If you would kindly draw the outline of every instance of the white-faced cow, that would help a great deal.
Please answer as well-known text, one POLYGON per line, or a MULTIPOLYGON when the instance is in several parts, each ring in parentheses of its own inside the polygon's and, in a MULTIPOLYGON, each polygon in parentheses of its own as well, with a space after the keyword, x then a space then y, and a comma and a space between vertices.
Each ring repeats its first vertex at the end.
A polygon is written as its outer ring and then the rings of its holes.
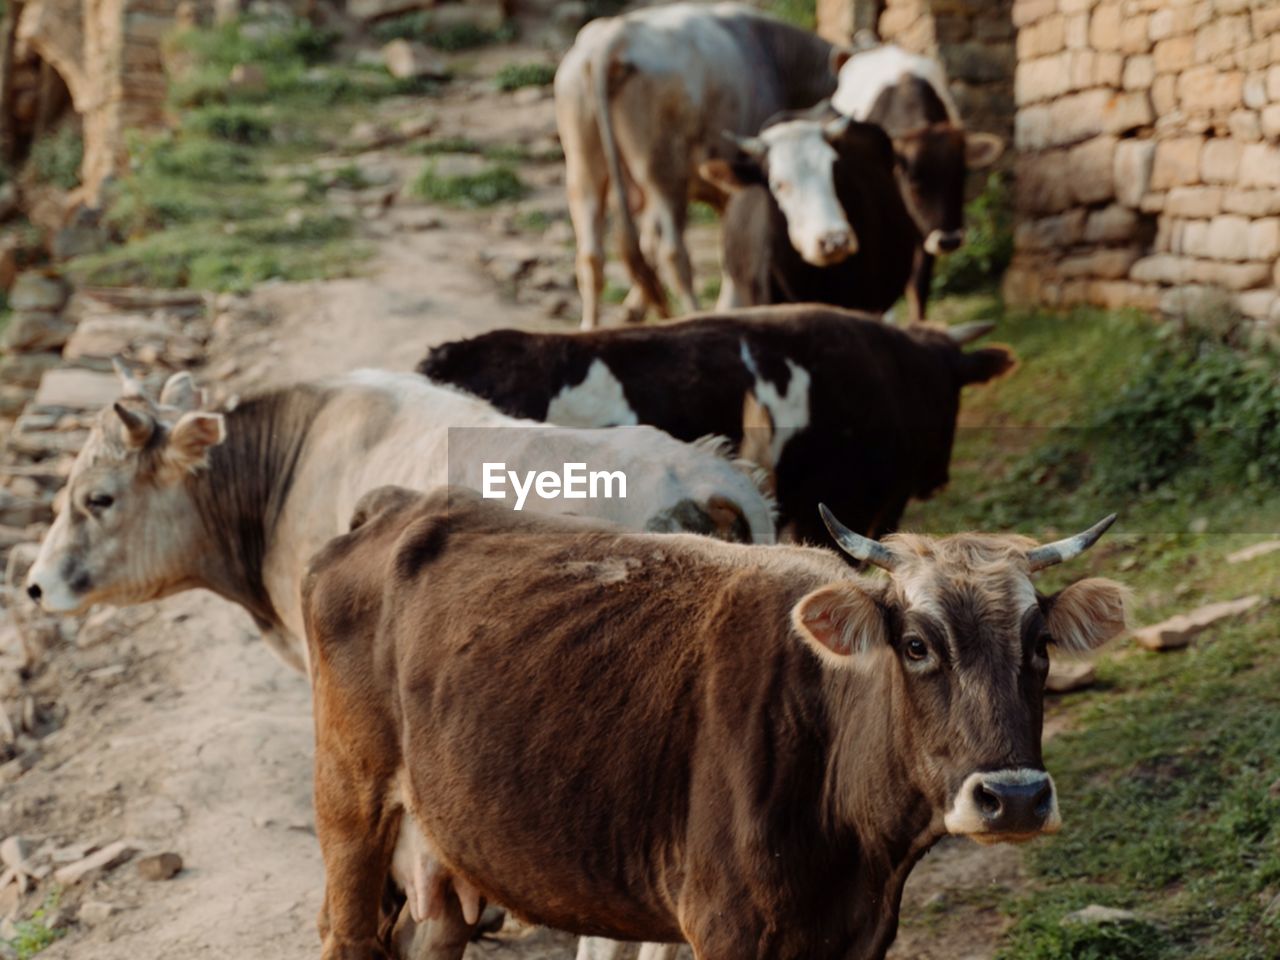
MULTIPOLYGON (((713 443, 684 444, 649 426, 622 431, 552 428, 502 415, 483 402, 408 374, 362 371, 334 379, 270 392, 223 412, 206 411, 189 373, 174 374, 155 403, 125 374, 122 399, 102 411, 68 478, 66 501, 28 576, 28 593, 50 612, 75 612, 95 603, 133 604, 202 586, 247 609, 274 651, 293 668, 307 666, 299 588, 307 561, 328 539, 345 530, 360 495, 390 481, 425 489, 451 480, 482 488, 484 462, 502 463, 529 487, 529 471, 575 463, 626 476, 626 497, 546 500, 527 493, 529 509, 589 515, 635 529, 695 531, 769 543, 773 541, 772 509, 748 472, 726 459, 713 443)), ((408 913, 395 939, 410 945, 415 934, 408 913)), ((401 889, 413 890, 411 876, 396 874, 401 889)), ((501 489, 509 510, 515 479, 501 489)))
POLYGON ((914 320, 923 319, 931 282, 934 256, 958 249, 964 243, 964 200, 967 171, 994 164, 1003 150, 1003 140, 992 134, 967 132, 950 93, 943 70, 936 61, 887 44, 842 57, 837 91, 831 100, 835 109, 854 119, 879 124, 892 137, 901 167, 904 200, 924 239, 908 293, 914 320))
POLYGON ((318 553, 304 587, 316 709, 316 823, 326 867, 322 960, 374 960, 380 878, 396 858, 412 861, 432 882, 424 898, 442 948, 431 960, 459 958, 482 898, 497 901, 527 919, 584 935, 690 943, 696 960, 881 960, 895 936, 903 886, 914 864, 945 834, 988 842, 1023 841, 1060 829, 1059 800, 1040 753, 1047 648, 1090 651, 1124 629, 1126 592, 1112 581, 1087 578, 1046 597, 1033 584, 1036 570, 1073 557, 1096 541, 1113 517, 1066 541, 1039 546, 1024 537, 971 534, 867 540, 828 518, 841 549, 889 574, 859 577, 827 549, 727 545, 704 538, 628 534, 558 518, 514 515, 458 491, 421 495, 391 488, 369 495, 356 528, 318 553))
POLYGON ((740 154, 732 160, 715 159, 701 165, 702 176, 732 194, 722 221, 723 280, 717 309, 784 303, 818 303, 876 312, 886 311, 901 297, 918 257, 921 237, 898 188, 894 150, 886 134, 876 125, 853 121, 822 104, 803 115, 782 115, 765 126, 757 137, 738 139, 740 154))
POLYGON ((706 315, 667 325, 557 334, 503 330, 433 348, 417 369, 426 376, 480 396, 511 415, 572 425, 652 424, 681 439, 715 433, 739 442, 743 436, 744 398, 751 394, 765 409, 772 424, 766 465, 775 471, 780 523, 801 541, 822 542, 826 534, 816 514, 817 502, 827 502, 859 532, 878 535, 894 530, 909 498, 926 497, 946 483, 961 388, 996 378, 1014 365, 1009 349, 996 346, 964 352, 961 345, 991 329, 990 323, 948 330, 921 325, 898 329, 866 315, 811 305, 788 305, 706 315))
POLYGON ((808 107, 834 92, 840 53, 812 33, 785 24, 744 5, 683 3, 644 9, 587 23, 559 66, 555 80, 557 124, 565 155, 569 207, 577 242, 577 277, 583 304, 583 328, 597 326, 603 278, 605 220, 611 186, 615 199, 625 262, 635 284, 626 302, 628 319, 641 319, 649 305, 669 316, 656 266, 663 265, 687 312, 697 308, 690 262, 683 238, 690 196, 722 206, 724 197, 697 176, 698 164, 731 151, 723 133, 754 134, 767 118, 780 111, 808 107))
POLYGON ((368 370, 262 394, 225 412, 205 411, 189 374, 174 374, 156 403, 127 374, 121 399, 102 411, 68 479, 66 501, 28 575, 28 591, 48 612, 75 612, 95 603, 137 603, 202 586, 244 607, 253 615, 273 650, 297 670, 306 667, 299 588, 306 559, 346 526, 359 496, 390 481, 421 489, 452 481, 481 489, 485 462, 506 464, 491 489, 512 505, 523 482, 529 508, 593 516, 634 529, 691 530, 772 543, 771 507, 745 469, 727 459, 714 443, 684 444, 649 426, 625 431, 562 429, 506 416, 473 397, 429 383, 417 375, 368 370), (528 473, 570 463, 626 474, 628 493, 571 499, 529 497, 528 473))

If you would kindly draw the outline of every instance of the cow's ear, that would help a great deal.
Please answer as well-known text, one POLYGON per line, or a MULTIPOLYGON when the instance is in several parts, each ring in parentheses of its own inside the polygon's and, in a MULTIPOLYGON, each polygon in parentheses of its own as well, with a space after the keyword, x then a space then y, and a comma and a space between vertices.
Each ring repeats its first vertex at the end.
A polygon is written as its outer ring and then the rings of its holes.
POLYGON ((1071 585, 1047 600, 1049 607, 1046 623, 1055 646, 1066 652, 1084 653, 1093 650, 1122 633, 1126 628, 1130 591, 1122 585, 1108 579, 1090 578, 1071 585))
POLYGON ((838 75, 841 69, 848 60, 852 58, 856 52, 853 48, 845 46, 834 46, 830 53, 829 63, 832 74, 838 75))
POLYGON ((733 160, 715 159, 702 162, 698 168, 699 175, 709 183, 726 193, 730 194, 750 186, 764 184, 766 181, 762 170, 757 162, 745 156, 741 156, 733 160))
POLYGON ((887 633, 882 613, 875 599, 861 587, 851 582, 840 582, 823 586, 803 597, 792 610, 792 623, 807 644, 828 666, 847 667, 855 665, 857 656, 887 642, 887 633))
POLYGON ((989 166, 996 162, 1003 153, 1005 146, 1004 140, 997 135, 986 133, 967 133, 966 138, 966 164, 969 169, 981 169, 989 166))
POLYGON ((994 345, 975 350, 960 353, 960 377, 962 386, 989 382, 1002 376, 1015 369, 1017 365, 1017 357, 1009 347, 1001 345, 994 345))
POLYGON ((193 472, 206 464, 208 452, 211 448, 223 442, 225 438, 225 420, 222 414, 196 411, 183 414, 171 429, 165 446, 164 457, 167 464, 178 474, 193 472))
POLYGON ((173 374, 167 381, 161 391, 160 400, 161 404, 185 411, 196 410, 200 404, 200 391, 196 388, 193 377, 189 372, 184 371, 173 374))

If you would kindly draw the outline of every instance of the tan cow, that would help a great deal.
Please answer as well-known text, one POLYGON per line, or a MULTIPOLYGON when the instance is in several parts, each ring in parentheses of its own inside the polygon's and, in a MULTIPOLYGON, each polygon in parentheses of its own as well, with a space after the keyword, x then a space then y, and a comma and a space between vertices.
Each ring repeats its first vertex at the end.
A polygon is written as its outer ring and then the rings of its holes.
POLYGON ((627 534, 561 518, 518 516, 453 490, 422 495, 392 488, 373 492, 357 511, 356 528, 318 553, 303 591, 315 699, 317 828, 327 868, 322 960, 370 960, 375 956, 379 881, 391 861, 410 861, 424 880, 421 908, 438 928, 432 960, 458 958, 485 897, 532 921, 596 937, 691 943, 696 960, 881 960, 895 936, 902 888, 914 863, 946 833, 989 842, 1025 840, 1060 828, 1057 794, 1041 758, 1041 729, 1048 648, 1089 651, 1124 629, 1126 592, 1111 580, 1085 579, 1049 596, 1036 591, 1034 572, 1087 550, 1115 517, 1065 541, 1039 546, 1024 537, 964 534, 943 538, 897 535, 875 543, 824 517, 843 551, 889 572, 887 577, 858 575, 827 549, 726 545, 705 538, 627 534))

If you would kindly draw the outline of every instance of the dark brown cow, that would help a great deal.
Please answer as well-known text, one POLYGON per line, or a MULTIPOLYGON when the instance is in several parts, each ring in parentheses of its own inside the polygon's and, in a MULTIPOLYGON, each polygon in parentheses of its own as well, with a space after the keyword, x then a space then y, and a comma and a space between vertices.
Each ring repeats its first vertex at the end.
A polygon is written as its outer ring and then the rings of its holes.
POLYGON ((877 544, 826 518, 844 551, 890 571, 888 577, 858 576, 828 550, 732 546, 693 536, 635 535, 560 519, 515 515, 456 488, 423 495, 388 487, 365 496, 351 534, 333 540, 314 560, 303 592, 315 692, 317 829, 326 864, 323 960, 368 960, 375 955, 379 891, 392 858, 414 857, 438 960, 459 957, 484 897, 530 920, 586 935, 691 943, 697 960, 882 958, 895 935, 902 887, 914 863, 946 833, 992 842, 1025 840, 1059 828, 1057 799, 1040 754, 1047 644, 1078 651, 1093 649, 1123 628, 1125 592, 1114 582, 1089 578, 1048 597, 1036 592, 1031 573, 1086 550, 1114 518, 1068 540, 1040 547, 1017 536, 893 537, 877 544))

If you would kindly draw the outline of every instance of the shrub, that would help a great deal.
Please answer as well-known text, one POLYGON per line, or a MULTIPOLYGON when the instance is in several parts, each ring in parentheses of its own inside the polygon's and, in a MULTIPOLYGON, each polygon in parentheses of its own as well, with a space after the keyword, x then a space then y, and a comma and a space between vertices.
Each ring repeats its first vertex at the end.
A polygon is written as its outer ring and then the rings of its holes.
POLYGON ((503 25, 493 30, 467 21, 436 26, 432 12, 428 10, 419 10, 384 20, 374 25, 371 32, 374 38, 383 44, 398 39, 417 40, 447 52, 456 52, 514 39, 515 31, 512 25, 503 25))
POLYGON ((966 205, 966 243, 960 249, 937 260, 932 285, 934 295, 969 293, 989 286, 998 280, 1008 266, 1013 254, 1013 239, 1011 193, 1005 178, 998 172, 989 176, 982 192, 966 205))
POLYGON ((184 128, 192 132, 235 144, 254 145, 266 143, 271 140, 271 126, 264 117, 262 112, 242 105, 225 106, 213 105, 195 111, 184 120, 184 128))
POLYGON ((11 941, 0 941, 9 945, 16 954, 18 960, 28 960, 50 946, 64 935, 64 931, 52 928, 47 923, 47 916, 56 909, 60 896, 55 892, 48 896, 43 905, 32 914, 31 918, 14 924, 15 936, 11 941))
POLYGON ((64 190, 71 190, 80 183, 80 168, 83 157, 83 142, 80 132, 73 127, 64 125, 56 131, 36 141, 32 147, 28 163, 36 179, 40 182, 50 184, 64 190))
POLYGON ((529 189, 510 167, 495 165, 476 173, 444 175, 438 173, 434 164, 428 164, 413 184, 413 191, 418 195, 432 202, 465 207, 485 207, 522 198, 529 189))
POLYGON ((527 63, 525 64, 508 64, 499 71, 495 79, 497 88, 502 91, 511 91, 525 87, 550 85, 553 81, 556 69, 554 65, 543 63, 527 63))

